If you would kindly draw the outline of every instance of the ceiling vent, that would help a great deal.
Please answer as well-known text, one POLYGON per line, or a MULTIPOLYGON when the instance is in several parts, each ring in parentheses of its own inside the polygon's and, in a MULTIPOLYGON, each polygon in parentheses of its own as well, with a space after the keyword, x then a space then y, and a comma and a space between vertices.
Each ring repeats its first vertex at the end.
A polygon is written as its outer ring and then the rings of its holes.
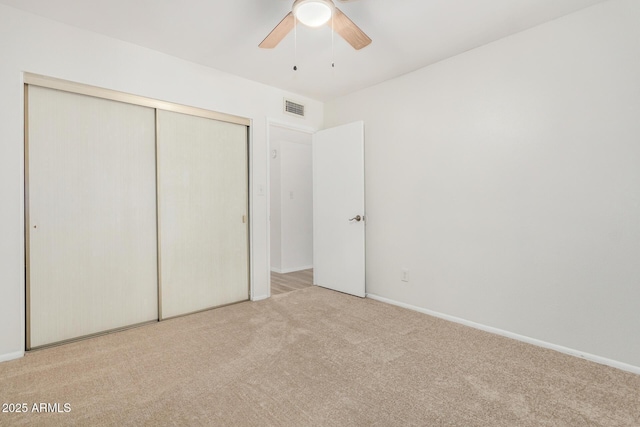
POLYGON ((284 99, 284 111, 289 114, 295 115, 300 117, 304 117, 305 115, 305 106, 287 99, 284 99))

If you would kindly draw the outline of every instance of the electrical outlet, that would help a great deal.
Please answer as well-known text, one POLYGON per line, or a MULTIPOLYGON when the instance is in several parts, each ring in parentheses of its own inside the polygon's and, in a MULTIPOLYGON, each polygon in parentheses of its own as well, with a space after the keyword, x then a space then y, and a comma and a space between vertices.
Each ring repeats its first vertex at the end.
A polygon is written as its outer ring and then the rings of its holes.
POLYGON ((407 269, 402 269, 401 272, 401 280, 404 282, 409 282, 409 270, 407 269))

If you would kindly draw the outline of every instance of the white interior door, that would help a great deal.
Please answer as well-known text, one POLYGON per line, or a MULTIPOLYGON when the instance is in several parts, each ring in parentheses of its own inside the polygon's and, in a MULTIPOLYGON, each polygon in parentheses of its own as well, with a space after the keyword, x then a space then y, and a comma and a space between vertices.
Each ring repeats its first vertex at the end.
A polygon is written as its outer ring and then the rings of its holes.
POLYGON ((314 133, 312 145, 313 177, 313 198, 314 284, 361 297, 365 297, 365 244, 364 161, 364 122, 357 122, 314 133))
POLYGON ((249 299, 248 255, 248 189, 247 130, 246 126, 172 112, 158 110, 158 169, 161 317, 166 318, 249 299))
POLYGON ((157 272, 155 162, 155 122, 154 109, 33 86, 28 88, 27 192, 28 211, 27 222, 28 265, 28 348, 34 347, 157 319, 157 272))

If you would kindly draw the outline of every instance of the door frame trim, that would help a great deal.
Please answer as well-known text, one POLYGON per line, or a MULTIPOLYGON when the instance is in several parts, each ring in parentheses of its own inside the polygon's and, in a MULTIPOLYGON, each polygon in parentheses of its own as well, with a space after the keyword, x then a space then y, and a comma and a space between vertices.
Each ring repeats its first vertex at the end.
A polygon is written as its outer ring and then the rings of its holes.
POLYGON ((50 77, 26 72, 24 74, 24 84, 37 86, 105 99, 174 112, 242 125, 249 126, 251 121, 247 118, 233 115, 180 104, 127 93, 50 77))

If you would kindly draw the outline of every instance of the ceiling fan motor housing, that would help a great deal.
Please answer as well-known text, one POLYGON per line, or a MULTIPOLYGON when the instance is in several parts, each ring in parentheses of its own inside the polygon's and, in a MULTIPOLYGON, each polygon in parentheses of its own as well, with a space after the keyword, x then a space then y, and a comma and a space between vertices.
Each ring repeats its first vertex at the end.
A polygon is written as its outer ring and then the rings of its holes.
POLYGON ((295 0, 292 7, 292 14, 303 24, 312 27, 318 27, 326 23, 332 16, 335 10, 335 6, 332 0, 295 0))

